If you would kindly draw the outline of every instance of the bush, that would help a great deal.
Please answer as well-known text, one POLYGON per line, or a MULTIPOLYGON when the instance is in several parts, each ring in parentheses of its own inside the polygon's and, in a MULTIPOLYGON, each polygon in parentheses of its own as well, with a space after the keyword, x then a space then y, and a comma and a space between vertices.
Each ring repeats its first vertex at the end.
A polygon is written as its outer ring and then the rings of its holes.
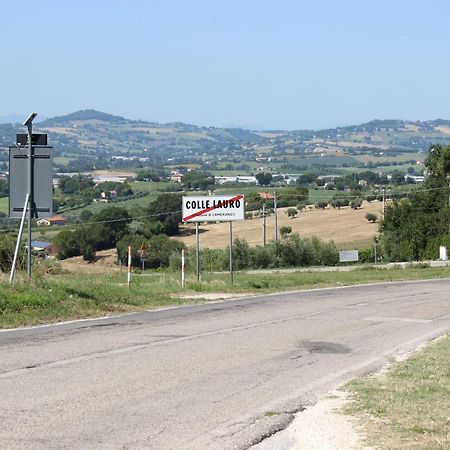
POLYGON ((362 200, 360 199, 356 199, 350 202, 350 206, 352 209, 356 209, 360 208, 362 204, 362 200))
MULTIPOLYGON (((14 254, 15 249, 16 239, 13 235, 5 235, 0 237, 0 272, 8 272, 11 270, 14 254)), ((22 245, 20 248, 17 263, 17 267, 24 268, 26 259, 24 250, 22 245)))
POLYGON ((289 218, 293 219, 297 216, 298 212, 297 208, 288 208, 286 212, 289 218))
POLYGON ((246 268, 250 266, 251 260, 251 253, 249 245, 246 241, 236 238, 233 243, 233 247, 232 251, 233 255, 233 267, 237 270, 241 270, 246 268))
POLYGON ((372 246, 373 247, 369 247, 362 249, 361 248, 358 252, 359 262, 362 263, 375 263, 375 258, 374 247, 372 246))
POLYGON ((264 247, 258 246, 252 249, 252 256, 251 267, 263 269, 266 268, 273 267, 275 260, 276 260, 272 246, 268 246, 264 247))
POLYGON ((446 247, 449 254, 450 252, 450 238, 447 234, 429 239, 423 255, 424 259, 437 260, 439 257, 439 248, 441 245, 446 247))
POLYGON ((377 215, 372 213, 366 213, 365 218, 371 223, 375 223, 377 220, 377 215))
POLYGON ((342 207, 348 206, 349 204, 349 200, 344 198, 336 198, 330 202, 330 205, 334 208, 340 209, 342 207))
POLYGON ((290 226, 284 226, 280 227, 280 233, 282 237, 285 237, 292 232, 292 227, 290 226))

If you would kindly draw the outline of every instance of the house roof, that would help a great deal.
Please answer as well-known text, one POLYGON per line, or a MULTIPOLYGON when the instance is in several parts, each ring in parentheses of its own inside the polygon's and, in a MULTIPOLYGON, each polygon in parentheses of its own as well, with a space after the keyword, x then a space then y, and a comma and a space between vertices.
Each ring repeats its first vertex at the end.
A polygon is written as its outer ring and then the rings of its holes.
POLYGON ((260 194, 259 192, 260 198, 267 200, 273 200, 274 198, 273 194, 272 194, 268 192, 261 192, 260 194))
POLYGON ((61 216, 56 215, 58 216, 54 216, 50 218, 48 218, 49 223, 50 222, 59 221, 65 221, 65 218, 61 216))
POLYGON ((52 244, 48 242, 42 241, 31 241, 31 246, 35 248, 46 248, 51 246, 52 244))

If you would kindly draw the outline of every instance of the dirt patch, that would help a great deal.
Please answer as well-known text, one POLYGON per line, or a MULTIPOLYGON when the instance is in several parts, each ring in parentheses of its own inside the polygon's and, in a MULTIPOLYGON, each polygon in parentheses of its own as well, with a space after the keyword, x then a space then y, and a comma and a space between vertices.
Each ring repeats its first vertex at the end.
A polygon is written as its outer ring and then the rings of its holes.
POLYGON ((450 134, 450 127, 446 126, 439 126, 435 128, 437 129, 435 130, 437 130, 442 133, 445 134, 450 134))
MULTIPOLYGON (((381 219, 382 202, 364 202, 361 208, 354 210, 348 207, 338 209, 328 208, 324 210, 307 207, 294 219, 290 219, 286 213, 287 208, 278 208, 278 229, 283 226, 290 226, 293 233, 297 233, 302 237, 309 237, 316 236, 326 241, 333 240, 340 249, 351 249, 363 246, 370 245, 371 241, 378 231, 378 223, 369 223, 365 217, 366 213, 374 213, 381 219)), ((229 241, 229 223, 224 223, 200 224, 200 247, 205 248, 227 248, 229 241)), ((263 245, 263 218, 256 218, 243 221, 237 221, 233 223, 233 236, 246 240, 251 246, 263 245)), ((189 246, 195 247, 195 224, 186 224, 183 228, 182 235, 177 238, 189 246)), ((266 242, 274 240, 274 215, 266 217, 266 242)))
POLYGON ((82 256, 74 257, 60 261, 62 268, 70 272, 103 274, 110 273, 113 271, 117 271, 122 269, 117 265, 117 253, 116 249, 109 249, 111 250, 98 251, 96 254, 96 260, 92 262, 84 261, 82 256))
POLYGON ((265 450, 279 448, 294 450, 306 449, 311 450, 371 450, 363 445, 363 435, 358 421, 352 416, 345 415, 341 412, 349 401, 347 392, 341 391, 333 391, 314 405, 296 414, 295 418, 288 428, 276 434, 254 447, 257 450, 265 450))

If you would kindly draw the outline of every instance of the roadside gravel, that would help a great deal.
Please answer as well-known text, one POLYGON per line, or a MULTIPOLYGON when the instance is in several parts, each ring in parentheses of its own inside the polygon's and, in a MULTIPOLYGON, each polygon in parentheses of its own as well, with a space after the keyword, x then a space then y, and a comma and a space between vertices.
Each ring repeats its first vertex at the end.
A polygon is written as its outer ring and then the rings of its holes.
POLYGON ((336 390, 329 393, 314 405, 296 414, 295 418, 287 428, 256 445, 252 449, 259 450, 305 450, 370 450, 371 448, 363 445, 364 436, 358 422, 354 417, 342 414, 342 410, 349 401, 345 391, 336 390))

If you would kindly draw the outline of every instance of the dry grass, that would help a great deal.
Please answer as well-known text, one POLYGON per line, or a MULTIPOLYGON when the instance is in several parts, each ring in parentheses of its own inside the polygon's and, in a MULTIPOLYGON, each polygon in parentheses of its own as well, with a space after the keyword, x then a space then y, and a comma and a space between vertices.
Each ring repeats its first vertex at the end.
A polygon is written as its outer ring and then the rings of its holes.
POLYGON ((354 381, 348 386, 353 393, 354 401, 346 411, 362 417, 368 437, 368 443, 373 448, 398 450, 415 449, 450 449, 450 360, 448 356, 450 352, 450 337, 445 337, 407 360, 396 364, 385 374, 354 381))
POLYGON ((446 126, 439 126, 435 128, 437 129, 435 130, 437 130, 442 133, 445 134, 450 134, 450 127, 446 126))
MULTIPOLYGON (((285 212, 288 208, 278 209, 278 228, 285 226, 292 226, 292 233, 297 233, 302 237, 316 236, 326 241, 333 240, 339 249, 356 249, 371 245, 373 237, 377 234, 378 224, 370 224, 365 217, 366 213, 375 213, 380 219, 382 207, 381 202, 374 202, 370 203, 364 202, 360 209, 354 210, 348 207, 338 209, 328 208, 323 211, 312 207, 302 211, 295 219, 290 219, 285 212)), ((200 224, 200 247, 205 248, 227 248, 229 241, 229 223, 218 223, 216 224, 200 224)), ((252 246, 263 245, 263 218, 259 218, 233 223, 233 238, 245 239, 252 246)), ((185 224, 182 236, 177 238, 189 246, 195 246, 195 224, 185 224)), ((266 217, 266 239, 268 243, 274 239, 274 215, 266 217)))
MULTIPOLYGON (((66 271, 73 273, 98 274, 105 274, 114 272, 120 270, 120 268, 117 264, 117 249, 111 249, 96 252, 96 260, 91 263, 84 261, 82 256, 73 257, 60 261, 61 268, 66 271)), ((122 269, 126 271, 126 268, 122 269)))

